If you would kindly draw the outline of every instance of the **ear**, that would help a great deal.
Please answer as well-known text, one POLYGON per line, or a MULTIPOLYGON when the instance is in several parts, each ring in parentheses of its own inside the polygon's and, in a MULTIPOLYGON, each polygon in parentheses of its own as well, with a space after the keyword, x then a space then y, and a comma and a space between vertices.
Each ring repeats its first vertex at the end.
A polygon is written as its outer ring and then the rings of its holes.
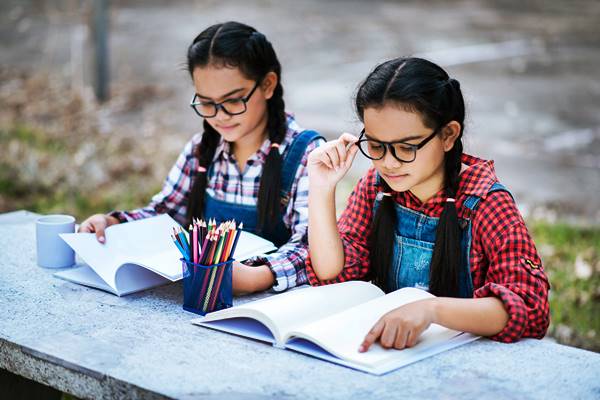
POLYGON ((263 92, 265 99, 269 100, 273 95, 275 89, 278 83, 278 77, 275 72, 271 71, 264 76, 262 83, 261 81, 260 87, 263 92))
POLYGON ((446 152, 450 151, 453 147, 455 142, 458 138, 460 134, 461 130, 461 125, 456 121, 452 121, 442 128, 442 140, 444 151, 446 152))

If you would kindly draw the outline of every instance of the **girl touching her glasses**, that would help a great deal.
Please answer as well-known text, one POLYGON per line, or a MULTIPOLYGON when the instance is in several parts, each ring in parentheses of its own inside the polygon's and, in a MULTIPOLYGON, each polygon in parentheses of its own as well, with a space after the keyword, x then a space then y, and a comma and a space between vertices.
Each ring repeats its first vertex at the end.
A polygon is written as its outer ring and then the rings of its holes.
POLYGON ((522 337, 543 338, 549 325, 548 289, 549 284, 533 241, 511 195, 496 177, 493 163, 464 153, 462 141, 465 115, 465 107, 459 83, 438 66, 426 60, 415 58, 398 58, 377 66, 359 86, 355 100, 357 113, 364 125, 360 138, 347 133, 313 151, 309 157, 309 258, 306 266, 309 283, 319 285, 360 279, 371 280, 387 293, 405 287, 420 287, 437 296, 405 305, 385 314, 367 333, 358 351, 366 351, 375 341, 385 348, 401 349, 416 345, 421 333, 432 323, 505 342, 513 342, 522 337), (336 185, 347 172, 359 151, 371 159, 373 166, 354 188, 344 212, 336 223, 334 198, 336 185))
POLYGON ((244 224, 244 229, 258 234, 272 241, 280 249, 270 255, 235 264, 233 270, 233 288, 235 293, 246 293, 269 289, 280 291, 306 282, 305 261, 307 254, 306 242, 308 189, 307 162, 308 153, 324 141, 315 131, 302 130, 292 115, 285 112, 281 79, 281 67, 273 47, 264 35, 251 27, 237 22, 228 22, 211 26, 196 36, 187 51, 187 65, 195 90, 191 103, 194 112, 203 119, 203 132, 197 134, 188 142, 169 173, 160 192, 154 196, 146 207, 130 211, 116 211, 106 215, 100 214, 92 216, 82 223, 80 232, 95 232, 99 241, 105 242, 104 229, 110 225, 167 213, 184 226, 188 226, 193 218, 214 219, 218 222, 233 219, 244 224))

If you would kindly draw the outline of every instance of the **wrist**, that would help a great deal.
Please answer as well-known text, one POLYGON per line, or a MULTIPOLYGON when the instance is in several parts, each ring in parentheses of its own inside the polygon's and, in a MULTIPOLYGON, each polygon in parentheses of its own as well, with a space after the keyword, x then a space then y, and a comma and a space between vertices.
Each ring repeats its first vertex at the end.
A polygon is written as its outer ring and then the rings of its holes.
POLYGON ((431 321, 431 323, 434 323, 439 324, 439 311, 441 299, 436 297, 437 298, 432 298, 426 300, 428 308, 431 321))

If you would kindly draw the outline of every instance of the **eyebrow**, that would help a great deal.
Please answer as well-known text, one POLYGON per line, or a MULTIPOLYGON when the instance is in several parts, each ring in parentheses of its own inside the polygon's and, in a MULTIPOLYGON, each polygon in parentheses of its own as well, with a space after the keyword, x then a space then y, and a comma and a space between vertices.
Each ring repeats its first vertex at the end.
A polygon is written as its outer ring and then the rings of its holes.
MULTIPOLYGON (((235 89, 219 97, 219 99, 222 99, 230 96, 244 90, 246 88, 237 88, 239 89, 235 89)), ((205 99, 212 100, 213 100, 212 98, 205 96, 202 95, 198 93, 196 93, 198 97, 205 99)))
MULTIPOLYGON (((406 142, 412 140, 421 139, 424 137, 420 135, 412 135, 405 138, 391 141, 386 143, 406 142)), ((370 139, 383 142, 385 142, 378 139, 371 136, 365 132, 365 136, 369 139, 370 139)))

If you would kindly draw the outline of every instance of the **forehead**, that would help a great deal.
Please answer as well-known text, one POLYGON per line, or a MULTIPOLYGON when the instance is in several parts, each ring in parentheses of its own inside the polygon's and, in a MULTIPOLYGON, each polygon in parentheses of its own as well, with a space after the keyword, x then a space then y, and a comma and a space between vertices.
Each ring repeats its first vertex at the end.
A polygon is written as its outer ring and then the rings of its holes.
POLYGON ((410 136, 430 134, 431 129, 424 125, 421 116, 417 113, 405 110, 400 107, 392 105, 385 105, 384 107, 378 108, 365 108, 363 117, 366 133, 371 137, 384 141, 397 141, 410 136))
POLYGON ((196 67, 193 71, 192 77, 196 92, 200 95, 214 99, 217 99, 229 92, 234 90, 251 86, 253 82, 245 77, 238 68, 208 65, 203 67, 196 67))

